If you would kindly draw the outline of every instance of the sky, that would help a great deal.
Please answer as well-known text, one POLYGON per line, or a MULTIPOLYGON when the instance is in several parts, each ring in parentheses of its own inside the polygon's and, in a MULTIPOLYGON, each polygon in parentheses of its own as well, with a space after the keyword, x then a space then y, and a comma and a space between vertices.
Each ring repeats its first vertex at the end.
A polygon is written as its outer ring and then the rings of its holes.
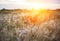
POLYGON ((53 9, 60 8, 60 0, 0 0, 0 9, 4 8, 9 9, 20 9, 18 8, 22 9, 26 9, 24 8, 30 9, 32 9, 30 8, 34 5, 35 6, 38 6, 34 4, 36 4, 40 5, 41 8, 53 9))

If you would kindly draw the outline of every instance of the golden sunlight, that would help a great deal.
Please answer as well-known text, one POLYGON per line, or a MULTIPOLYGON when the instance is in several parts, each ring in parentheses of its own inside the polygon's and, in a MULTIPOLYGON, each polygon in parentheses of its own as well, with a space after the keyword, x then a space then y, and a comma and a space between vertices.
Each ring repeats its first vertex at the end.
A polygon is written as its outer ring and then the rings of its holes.
POLYGON ((31 3, 30 7, 36 10, 39 10, 44 8, 44 9, 47 7, 46 4, 40 3, 35 2, 37 3, 31 3))

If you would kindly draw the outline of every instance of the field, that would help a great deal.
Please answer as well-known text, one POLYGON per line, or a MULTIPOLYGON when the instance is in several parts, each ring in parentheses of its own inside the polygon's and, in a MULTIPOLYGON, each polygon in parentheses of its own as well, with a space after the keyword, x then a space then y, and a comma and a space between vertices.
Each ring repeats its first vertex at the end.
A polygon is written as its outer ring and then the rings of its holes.
POLYGON ((60 9, 52 10, 38 10, 40 11, 32 10, 20 10, 22 9, 8 10, 3 9, 1 10, 0 11, 0 41, 60 41, 60 9))

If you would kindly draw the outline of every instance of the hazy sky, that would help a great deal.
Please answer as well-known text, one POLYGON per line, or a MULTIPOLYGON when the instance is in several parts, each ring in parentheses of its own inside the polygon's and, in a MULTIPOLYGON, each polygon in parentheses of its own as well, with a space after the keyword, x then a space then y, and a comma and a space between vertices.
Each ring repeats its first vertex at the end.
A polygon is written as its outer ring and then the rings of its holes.
POLYGON ((44 4, 42 5, 44 5, 43 8, 49 8, 53 9, 56 8, 60 8, 60 0, 0 0, 0 9, 5 8, 9 9, 20 8, 30 8, 30 5, 32 5, 32 3, 38 3, 40 5, 44 4))

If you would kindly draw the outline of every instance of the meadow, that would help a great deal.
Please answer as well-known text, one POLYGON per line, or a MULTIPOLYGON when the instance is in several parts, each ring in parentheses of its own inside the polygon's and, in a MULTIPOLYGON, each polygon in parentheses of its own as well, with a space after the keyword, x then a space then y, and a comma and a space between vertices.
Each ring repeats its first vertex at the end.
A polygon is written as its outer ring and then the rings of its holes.
POLYGON ((22 9, 24 10, 20 9, 16 9, 12 10, 11 10, 4 9, 0 10, 0 41, 60 41, 60 9, 52 10, 47 9, 49 10, 40 10, 38 11, 34 10, 30 10, 22 9))

